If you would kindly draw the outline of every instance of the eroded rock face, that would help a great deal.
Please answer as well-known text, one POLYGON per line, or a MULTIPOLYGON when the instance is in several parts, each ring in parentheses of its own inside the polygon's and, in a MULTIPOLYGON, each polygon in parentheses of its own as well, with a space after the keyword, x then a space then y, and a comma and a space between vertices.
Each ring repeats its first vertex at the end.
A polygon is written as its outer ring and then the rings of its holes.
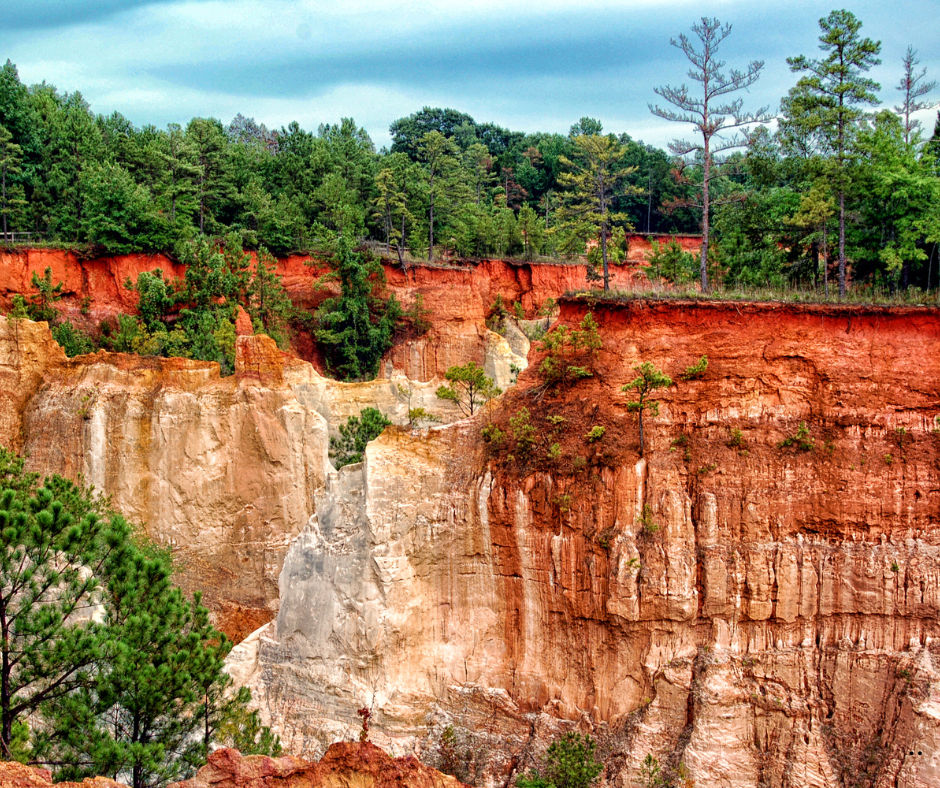
MULTIPOLYGON (((448 722, 472 743, 468 760, 480 783, 501 784, 522 769, 561 725, 596 731, 608 763, 609 784, 629 786, 646 752, 674 765, 681 760, 699 786, 838 786, 858 779, 877 786, 929 786, 940 782, 938 595, 940 545, 937 530, 940 391, 939 324, 935 311, 690 303, 637 303, 595 309, 605 340, 594 377, 561 396, 536 397, 539 382, 531 369, 501 406, 516 414, 524 406, 565 418, 561 457, 522 461, 484 446, 472 421, 419 433, 390 430, 369 446, 364 464, 329 477, 311 520, 289 549, 280 580, 279 616, 235 656, 267 715, 291 747, 313 753, 357 728, 355 708, 370 704, 376 715, 376 739, 396 749, 428 748, 448 722), (648 417, 645 457, 619 387, 635 378, 634 365, 648 360, 678 378, 705 353, 708 372, 661 393, 659 418, 648 417), (812 446, 782 445, 797 433, 805 421, 812 446), (605 438, 590 444, 584 434, 590 423, 606 426, 605 438)), ((577 325, 584 307, 568 302, 561 319, 577 325)))
POLYGON ((463 784, 451 777, 426 766, 413 757, 393 758, 370 742, 358 743, 341 742, 333 744, 317 764, 290 756, 274 758, 263 756, 243 756, 236 750, 224 748, 210 754, 207 764, 190 780, 171 784, 170 788, 265 788, 276 785, 280 788, 460 788, 463 784))
POLYGON ((422 407, 445 421, 461 417, 455 408, 433 396, 436 384, 412 384, 402 378, 359 384, 342 384, 320 377, 310 365, 277 350, 268 337, 238 337, 235 375, 220 379, 217 364, 179 359, 152 359, 104 353, 67 360, 44 323, 0 320, 0 444, 25 452, 30 469, 74 478, 79 475, 104 493, 132 520, 143 524, 154 541, 172 547, 182 567, 180 582, 189 591, 201 590, 218 626, 237 641, 274 617, 278 606, 277 580, 287 547, 313 513, 314 497, 332 469, 327 456, 330 431, 365 407, 377 407, 398 423, 407 423, 409 406, 422 407))
MULTIPOLYGON (((5 788, 52 788, 53 784, 50 770, 32 767, 15 762, 6 762, 0 761, 0 787, 5 788)), ((87 778, 81 782, 68 782, 54 783, 61 788, 128 788, 123 784, 101 776, 93 778, 87 778)))

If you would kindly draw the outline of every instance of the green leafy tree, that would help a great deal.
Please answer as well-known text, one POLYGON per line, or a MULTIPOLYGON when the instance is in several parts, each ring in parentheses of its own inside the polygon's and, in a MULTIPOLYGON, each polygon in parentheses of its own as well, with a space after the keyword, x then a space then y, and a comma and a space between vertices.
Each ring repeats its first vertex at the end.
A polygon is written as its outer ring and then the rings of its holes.
POLYGON ((464 415, 472 416, 483 404, 502 393, 491 378, 486 375, 485 370, 471 361, 462 366, 451 366, 444 375, 449 384, 440 386, 436 391, 436 396, 441 399, 455 403, 464 415))
POLYGON ((653 416, 657 416, 659 412, 659 401, 650 397, 656 390, 666 388, 672 385, 673 381, 669 376, 659 370, 650 362, 644 362, 633 367, 639 373, 638 377, 621 387, 623 392, 636 392, 637 399, 627 402, 628 410, 636 414, 638 419, 641 457, 645 451, 644 428, 644 413, 648 411, 653 416))
POLYGON ((531 770, 528 775, 519 778, 515 784, 520 788, 587 788, 596 782, 605 766, 595 758, 596 744, 591 737, 572 732, 568 732, 551 744, 546 752, 538 769, 531 770))
POLYGON ((612 198, 615 191, 631 193, 637 189, 631 186, 622 186, 624 179, 635 170, 624 165, 625 151, 611 134, 607 136, 579 134, 573 138, 572 158, 561 156, 559 161, 568 171, 559 173, 558 180, 564 189, 562 210, 559 215, 564 225, 579 235, 591 234, 597 237, 602 259, 604 289, 609 290, 610 276, 608 254, 608 239, 615 223, 629 223, 626 215, 614 211, 612 198))
POLYGON ((655 115, 673 122, 691 123, 701 138, 701 142, 678 140, 670 145, 670 150, 678 157, 694 155, 702 168, 701 201, 678 200, 674 207, 693 206, 702 210, 702 243, 700 259, 701 288, 704 293, 709 291, 708 260, 710 233, 710 212, 713 205, 711 191, 714 157, 722 152, 745 144, 745 138, 739 135, 722 136, 721 132, 745 127, 754 123, 765 122, 771 118, 765 107, 752 114, 744 111, 742 99, 726 100, 725 96, 748 88, 756 82, 763 67, 763 61, 752 61, 744 72, 736 69, 723 73, 725 62, 718 59, 717 53, 721 43, 731 32, 731 24, 722 25, 718 19, 703 17, 700 24, 692 25, 692 31, 700 41, 700 49, 685 33, 670 41, 671 45, 680 49, 692 65, 688 76, 702 87, 694 93, 687 85, 658 87, 653 90, 676 110, 650 104, 649 109, 655 115))
POLYGON ((861 106, 877 104, 875 92, 881 88, 879 84, 862 75, 872 67, 879 64, 880 43, 858 35, 862 24, 850 11, 838 10, 818 22, 821 28, 820 48, 829 54, 823 59, 811 59, 801 55, 787 60, 792 71, 804 74, 783 102, 784 131, 799 134, 810 134, 831 158, 838 208, 838 222, 839 296, 844 299, 846 291, 846 194, 849 183, 848 167, 854 158, 857 123, 862 116, 861 106))
POLYGON ((118 515, 108 515, 90 491, 58 477, 50 477, 39 487, 37 475, 24 472, 23 460, 0 447, 0 751, 8 759, 13 757, 14 727, 28 715, 77 692, 91 681, 103 656, 114 646, 113 633, 91 620, 88 611, 95 605, 105 563, 114 558, 131 533, 128 524, 118 515))
POLYGON ((125 254, 137 250, 157 250, 166 248, 169 244, 170 237, 152 209, 153 198, 148 188, 135 182, 128 171, 118 165, 103 162, 89 165, 81 174, 84 208, 81 225, 82 234, 91 243, 99 245, 109 253, 125 254))
POLYGON ((341 291, 339 296, 327 299, 316 312, 316 338, 324 353, 328 368, 344 380, 371 379, 377 374, 382 355, 391 347, 394 329, 401 315, 401 308, 394 296, 384 297, 384 273, 379 263, 354 250, 351 241, 343 235, 337 240, 336 269, 330 276, 339 280, 341 291))
POLYGON ((338 430, 338 436, 331 437, 329 453, 334 466, 338 469, 346 465, 362 462, 367 444, 381 434, 385 428, 393 423, 376 408, 367 407, 357 416, 350 416, 345 424, 339 425, 338 430))

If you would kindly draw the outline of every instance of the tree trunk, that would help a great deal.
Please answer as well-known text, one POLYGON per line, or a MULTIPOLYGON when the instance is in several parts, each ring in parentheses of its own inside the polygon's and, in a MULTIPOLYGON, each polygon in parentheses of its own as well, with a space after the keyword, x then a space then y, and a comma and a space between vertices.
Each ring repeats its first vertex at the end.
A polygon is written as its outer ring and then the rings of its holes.
POLYGON ((703 200, 702 237, 700 270, 701 280, 701 291, 705 293, 709 292, 709 286, 707 265, 709 242, 709 212, 710 208, 709 185, 711 161, 710 162, 709 139, 706 135, 704 139, 704 167, 702 192, 703 200))
POLYGON ((839 245, 838 249, 839 257, 839 295, 840 299, 844 299, 846 295, 846 274, 845 251, 845 201, 844 190, 840 188, 839 199, 839 245))
POLYGON ((640 455, 641 457, 645 456, 644 425, 643 427, 643 411, 641 408, 638 412, 639 438, 640 446, 640 455))
POLYGON ((819 270, 819 245, 817 240, 813 240, 811 244, 811 258, 813 266, 813 282, 814 290, 818 290, 819 270))

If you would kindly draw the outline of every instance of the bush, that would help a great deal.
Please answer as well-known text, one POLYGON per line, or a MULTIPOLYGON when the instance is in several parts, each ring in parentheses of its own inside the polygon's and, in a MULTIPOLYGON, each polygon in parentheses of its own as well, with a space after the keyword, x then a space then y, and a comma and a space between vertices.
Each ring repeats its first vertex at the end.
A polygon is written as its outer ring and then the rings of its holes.
POLYGON ((603 764, 595 760, 596 744, 590 736, 582 736, 578 733, 568 732, 551 744, 542 760, 540 768, 530 771, 528 775, 518 778, 516 785, 520 788, 587 788, 595 782, 603 769, 603 764))
POLYGON ((344 425, 338 427, 339 437, 331 437, 329 450, 330 458, 337 470, 346 465, 362 462, 365 450, 368 443, 380 435, 384 429, 392 423, 376 408, 370 407, 363 409, 359 416, 351 416, 344 425))
POLYGON ((92 338, 76 327, 70 321, 66 320, 62 323, 52 327, 51 332, 55 340, 64 350, 69 358, 79 355, 95 352, 96 346, 92 338))
POLYGON ((648 266, 645 272, 648 280, 663 279, 673 284, 679 284, 693 281, 696 277, 698 269, 694 255, 688 252, 684 252, 674 236, 666 245, 660 245, 656 240, 651 241, 652 250, 648 258, 648 266))

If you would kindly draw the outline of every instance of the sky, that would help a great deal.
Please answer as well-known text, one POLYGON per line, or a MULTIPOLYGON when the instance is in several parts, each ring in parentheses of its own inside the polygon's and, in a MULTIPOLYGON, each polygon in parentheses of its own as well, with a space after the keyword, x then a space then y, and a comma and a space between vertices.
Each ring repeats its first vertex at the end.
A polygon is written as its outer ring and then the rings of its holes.
MULTIPOLYGON (((729 66, 744 69, 753 60, 765 61, 761 79, 743 97, 746 109, 775 108, 797 78, 786 65, 788 55, 820 56, 818 20, 834 6, 801 0, 717 0, 707 3, 684 0, 463 0, 450 6, 439 0, 0 0, 0 57, 16 63, 23 83, 51 82, 64 92, 80 91, 96 113, 119 111, 136 124, 185 123, 194 116, 215 117, 227 124, 238 112, 276 129, 294 120, 309 129, 350 116, 368 131, 378 147, 389 144, 388 124, 425 106, 453 108, 513 130, 565 132, 583 115, 601 120, 605 131, 628 132, 632 138, 663 147, 671 138, 689 135, 689 126, 656 119, 647 105, 662 102, 654 93, 655 86, 689 84, 687 59, 669 41, 686 32, 705 15, 733 25, 718 54, 729 66)), ((880 99, 889 108, 898 102, 902 59, 909 44, 915 48, 929 79, 940 79, 940 0, 860 0, 846 5, 863 23, 861 34, 882 41, 882 64, 868 74, 882 84, 880 99)), ((936 111, 919 114, 931 132, 936 111)))

